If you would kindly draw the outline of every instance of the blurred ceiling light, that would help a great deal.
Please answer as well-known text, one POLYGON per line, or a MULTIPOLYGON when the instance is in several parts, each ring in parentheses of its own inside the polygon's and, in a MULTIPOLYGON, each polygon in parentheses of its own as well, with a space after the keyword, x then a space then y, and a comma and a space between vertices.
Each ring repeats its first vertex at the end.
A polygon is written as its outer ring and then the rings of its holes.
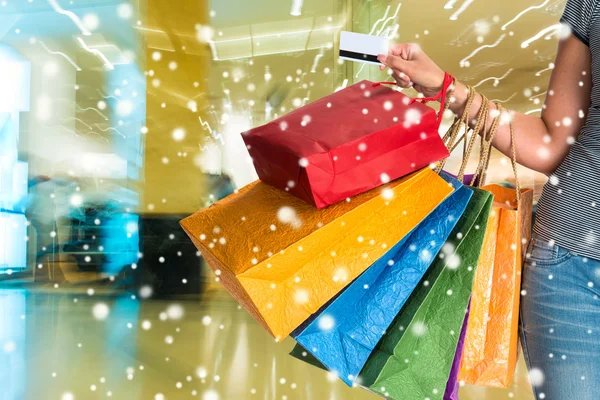
POLYGON ((449 19, 452 20, 457 20, 460 15, 461 14, 475 1, 473 0, 465 0, 464 2, 455 13, 451 15, 449 19))
POLYGON ((224 138, 220 134, 215 131, 213 131, 208 121, 203 121, 201 116, 200 118, 199 116, 199 121, 204 130, 208 130, 210 134, 213 139, 223 145, 224 143, 224 138))
POLYGON ((196 32, 196 36, 199 42, 203 43, 207 43, 213 39, 214 35, 214 29, 211 27, 207 25, 196 24, 195 26, 196 32))
POLYGON ((229 117, 228 122, 224 127, 223 135, 225 140, 222 149, 222 170, 231 177, 236 187, 241 187, 257 179, 256 171, 253 167, 252 160, 248 154, 247 149, 239 132, 245 132, 251 128, 249 114, 234 114, 229 117))
POLYGON ((533 42, 553 31, 559 30, 563 29, 563 24, 559 23, 550 26, 542 30, 532 37, 526 40, 521 43, 521 48, 526 48, 533 42))
POLYGON ((136 26, 135 28, 141 31, 144 35, 146 39, 148 47, 154 49, 172 52, 176 51, 174 47, 166 32, 157 29, 153 29, 136 26))
POLYGON ((444 9, 451 9, 455 6, 453 5, 458 1, 456 0, 450 0, 444 5, 444 9))
MULTIPOLYGON (((292 31, 263 34, 263 33, 254 35, 209 42, 214 60, 228 60, 248 58, 255 56, 278 54, 318 49, 323 47, 330 48, 335 34, 343 26, 327 26, 322 28, 312 29, 303 29, 292 31)), ((253 25, 253 31, 255 31, 255 25, 253 25)))
POLYGON ((127 176, 127 161, 121 157, 117 155, 109 153, 105 153, 85 152, 60 161, 58 166, 64 168, 64 170, 71 169, 76 172, 77 176, 85 177, 90 176, 117 179, 125 179, 127 176))
POLYGON ((541 4, 529 7, 519 13, 512 19, 503 25, 500 29, 504 31, 511 24, 515 22, 526 13, 533 10, 539 9, 544 7, 548 4, 549 0, 546 0, 541 4))
POLYGON ((45 51, 49 53, 49 54, 62 56, 65 59, 78 71, 82 70, 68 55, 62 52, 58 51, 53 51, 48 48, 43 41, 42 42, 41 40, 37 42, 43 47, 45 51))
POLYGON ((301 16, 302 14, 302 12, 303 0, 292 0, 292 7, 290 13, 293 16, 301 16))
MULTIPOLYGON (((3 71, 0 75, 0 88, 3 88, 0 92, 0 113, 7 112, 26 111, 30 111, 30 99, 31 63, 13 48, 4 44, 0 44, 0 71, 3 71)), ((0 131, 2 128, 3 123, 0 123, 0 131)), ((0 154, 2 149, 0 145, 0 154)), ((0 133, 1 138, 3 133, 0 133)))
POLYGON ((75 13, 62 9, 58 3, 54 0, 48 0, 48 2, 57 13, 64 15, 70 18, 81 31, 83 35, 88 36, 92 33, 87 29, 83 23, 75 13))
POLYGON ((124 52, 120 48, 114 44, 108 41, 103 35, 98 33, 95 33, 90 36, 85 38, 85 43, 88 49, 94 50, 101 51, 105 58, 109 61, 111 65, 128 64, 136 56, 130 57, 124 52))
POLYGON ((77 37, 77 41, 79 42, 83 49, 89 52, 90 53, 95 55, 101 59, 106 67, 111 70, 115 70, 113 65, 106 57, 103 53, 96 49, 93 49, 87 46, 87 45, 81 38, 77 37))
POLYGON ((221 148, 215 143, 208 142, 205 146, 200 145, 200 152, 195 155, 194 159, 194 163, 202 172, 210 174, 215 174, 220 175, 223 171, 222 172, 223 157, 221 148))
POLYGON ((346 88, 348 84, 348 79, 344 79, 342 85, 334 90, 336 91, 334 92, 337 92, 341 90, 346 88))
POLYGON ((398 16, 401 5, 401 2, 397 7, 395 13, 390 17, 388 17, 391 7, 392 6, 388 5, 384 14, 382 18, 378 19, 373 25, 368 35, 379 35, 383 32, 390 21, 394 21, 398 16), (379 25, 381 22, 383 26, 379 27, 379 25))
POLYGON ((87 46, 93 49, 97 49, 102 51, 102 52, 112 65, 128 64, 135 59, 135 55, 128 55, 127 51, 125 52, 121 51, 120 48, 113 44, 106 44, 108 45, 94 46, 87 46))
POLYGON ((183 51, 187 54, 194 55, 200 55, 204 56, 207 51, 206 45, 211 43, 207 41, 203 43, 196 35, 192 35, 181 33, 175 33, 181 41, 183 51))
POLYGON ((322 58, 324 54, 324 50, 322 47, 319 54, 315 56, 311 69, 311 73, 316 73, 316 70, 318 66, 318 64, 321 58, 322 58))

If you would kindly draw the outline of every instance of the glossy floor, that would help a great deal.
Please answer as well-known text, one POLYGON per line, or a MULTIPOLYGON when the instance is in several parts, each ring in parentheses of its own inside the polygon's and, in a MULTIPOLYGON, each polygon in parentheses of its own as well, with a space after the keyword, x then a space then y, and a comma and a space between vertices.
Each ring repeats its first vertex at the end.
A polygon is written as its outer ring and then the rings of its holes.
MULTIPOLYGON (((104 295, 101 288, 74 290, 49 286, 46 290, 5 289, 0 292, 0 360, 0 400, 55 399, 59 400, 86 399, 165 399, 242 400, 246 399, 283 400, 319 400, 374 399, 378 398, 360 389, 351 389, 327 373, 287 356, 293 345, 291 338, 277 345, 251 317, 222 290, 211 286, 201 299, 151 300, 138 301, 129 294, 104 295)), ((504 390, 462 387, 460 400, 533 399, 524 366, 521 361, 512 388, 504 390)))

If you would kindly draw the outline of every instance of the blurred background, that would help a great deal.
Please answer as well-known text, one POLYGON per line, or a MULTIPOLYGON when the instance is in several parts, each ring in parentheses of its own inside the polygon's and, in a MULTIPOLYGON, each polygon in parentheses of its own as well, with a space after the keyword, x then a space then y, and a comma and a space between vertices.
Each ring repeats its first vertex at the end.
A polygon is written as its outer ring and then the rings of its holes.
MULTIPOLYGON (((500 2, 477 0, 130 0, 1 0, 0 5, 0 347, 0 399, 94 399, 107 397, 129 399, 367 399, 376 397, 359 389, 349 389, 334 377, 287 356, 292 340, 277 345, 220 286, 177 222, 257 178, 239 133, 361 80, 383 81, 388 77, 376 67, 338 60, 339 30, 388 36, 397 42, 418 42, 442 68, 508 108, 539 115, 554 61, 564 0, 511 0, 500 2)), ((460 399, 532 399, 523 363, 509 391, 463 386, 460 399)), ((488 182, 514 183, 508 158, 494 153, 488 182)), ((521 181, 539 194, 547 177, 520 168, 521 181)), ((449 168, 457 168, 461 153, 453 154, 449 168)))

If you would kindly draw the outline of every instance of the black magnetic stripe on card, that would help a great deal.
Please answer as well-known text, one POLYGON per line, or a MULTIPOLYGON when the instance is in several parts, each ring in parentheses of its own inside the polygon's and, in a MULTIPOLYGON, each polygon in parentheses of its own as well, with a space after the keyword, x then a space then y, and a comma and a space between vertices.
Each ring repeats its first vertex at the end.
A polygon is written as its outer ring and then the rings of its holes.
POLYGON ((367 54, 348 51, 344 50, 340 50, 340 56, 361 61, 368 61, 372 62, 379 63, 379 61, 375 55, 371 55, 367 54))

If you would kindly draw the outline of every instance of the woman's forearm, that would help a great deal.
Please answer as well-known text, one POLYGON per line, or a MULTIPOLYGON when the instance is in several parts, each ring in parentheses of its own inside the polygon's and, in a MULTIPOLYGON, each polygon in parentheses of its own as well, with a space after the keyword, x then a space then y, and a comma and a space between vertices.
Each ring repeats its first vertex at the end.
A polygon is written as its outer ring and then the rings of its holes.
MULTIPOLYGON (((574 36, 570 36, 560 41, 554 68, 552 72, 541 116, 537 117, 516 112, 509 113, 514 130, 517 162, 536 171, 549 175, 558 167, 567 154, 584 124, 591 100, 591 54, 589 48, 574 36)), ((505 123, 500 125, 492 145, 508 157, 512 156, 509 124, 505 123)), ((465 84, 457 83, 455 91, 455 102, 449 108, 459 116, 464 110, 468 93, 465 84)), ((482 97, 477 95, 470 110, 469 121, 474 119, 481 106, 482 97)), ((488 130, 493 118, 488 118, 488 130)), ((491 112, 497 109, 490 103, 491 112)))
MULTIPOLYGON (((569 148, 569 143, 559 143, 551 138, 551 132, 543 118, 510 111, 510 115, 503 116, 492 143, 495 148, 508 157, 512 157, 510 130, 508 122, 511 118, 515 135, 515 144, 518 163, 536 171, 547 174, 553 173, 567 153, 569 148)), ((449 106, 450 110, 457 115, 462 115, 465 110, 468 93, 467 86, 457 81, 454 97, 449 106)), ((468 120, 471 127, 475 125, 477 115, 482 105, 483 97, 477 93, 470 108, 468 120)), ((490 100, 489 104, 490 114, 485 131, 488 132, 494 118, 497 114, 497 107, 490 100)))
MULTIPOLYGON (((514 129, 517 160, 520 164, 549 175, 560 165, 583 126, 591 101, 591 53, 589 47, 572 34, 560 41, 541 117, 537 117, 515 112, 509 115, 514 129)), ((407 88, 412 86, 427 97, 434 96, 439 91, 445 75, 443 70, 415 44, 405 44, 393 45, 389 53, 380 55, 378 59, 384 66, 392 69, 392 75, 400 87, 407 88)), ((503 123, 499 127, 492 145, 508 156, 512 155, 509 123, 503 123)), ((467 90, 464 84, 458 83, 455 92, 455 102, 450 105, 450 109, 458 115, 462 115, 467 99, 467 90)), ((482 97, 477 95, 470 109, 469 119, 473 121, 481 107, 482 97)), ((490 103, 491 113, 496 110, 496 106, 490 103)), ((494 118, 488 118, 488 130, 494 118)))

